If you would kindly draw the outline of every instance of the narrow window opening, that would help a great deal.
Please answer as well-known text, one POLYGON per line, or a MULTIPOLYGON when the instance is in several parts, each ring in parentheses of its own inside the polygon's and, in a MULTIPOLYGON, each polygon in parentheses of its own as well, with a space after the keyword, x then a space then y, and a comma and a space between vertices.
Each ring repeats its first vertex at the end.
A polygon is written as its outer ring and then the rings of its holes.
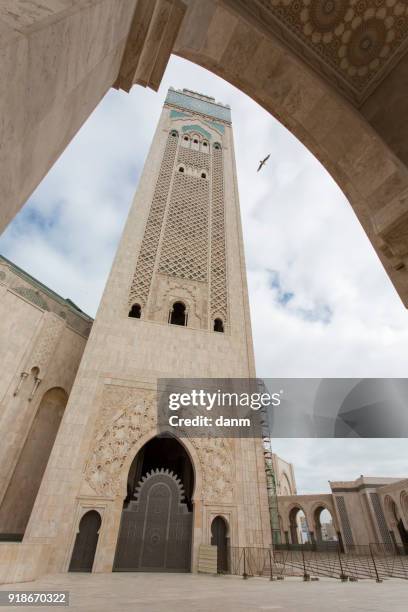
POLYGON ((198 140, 196 139, 193 140, 194 144, 198 144, 198 140))
POLYGON ((141 308, 140 304, 136 304, 133 304, 130 311, 129 312, 128 316, 132 318, 141 318, 141 308))
POLYGON ((214 331, 219 332, 224 332, 224 326, 223 322, 220 318, 216 318, 214 321, 214 331))
POLYGON ((203 146, 206 147, 207 147, 207 142, 203 142, 203 146))
POLYGON ((205 179, 207 176, 205 172, 202 172, 201 174, 201 178, 205 179))
POLYGON ((219 149, 221 148, 219 143, 215 143, 214 145, 214 149, 220 150, 219 149))
POLYGON ((172 131, 171 134, 172 137, 177 137, 178 135, 177 131, 172 131))
POLYGON ((184 172, 184 168, 183 167, 179 167, 179 172, 183 173, 184 172))
POLYGON ((183 302, 175 302, 170 313, 170 324, 184 326, 186 326, 187 322, 187 318, 186 307, 183 302))
POLYGON ((188 141, 189 140, 187 136, 184 136, 184 141, 188 141))

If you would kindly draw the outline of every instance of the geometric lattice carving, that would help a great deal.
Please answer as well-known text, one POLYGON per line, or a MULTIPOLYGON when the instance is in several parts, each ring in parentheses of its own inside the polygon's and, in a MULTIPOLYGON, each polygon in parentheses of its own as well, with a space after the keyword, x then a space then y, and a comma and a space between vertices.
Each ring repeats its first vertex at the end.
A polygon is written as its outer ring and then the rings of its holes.
POLYGON ((386 543, 392 543, 391 537, 388 529, 382 508, 380 502, 378 494, 374 492, 370 492, 370 496, 377 522, 381 535, 383 539, 382 541, 386 543))
POLYGON ((188 148, 180 147, 178 157, 178 162, 183 163, 194 166, 200 168, 204 168, 209 172, 210 156, 206 153, 188 148))
POLYGON ((44 377, 45 371, 48 366, 62 332, 65 326, 64 321, 60 318, 53 314, 48 314, 43 320, 41 331, 33 351, 28 360, 26 370, 29 370, 33 367, 39 367, 41 378, 44 377))
POLYGON ((226 258, 225 221, 224 185, 223 156, 222 149, 213 148, 212 153, 212 205, 211 228, 211 286, 210 305, 211 319, 221 316, 225 324, 227 321, 227 307, 226 258))
POLYGON ((245 8, 275 35, 282 39, 299 55, 330 80, 356 103, 361 104, 386 76, 392 68, 407 50, 408 14, 407 1, 385 0, 253 0, 244 4, 245 8))
POLYGON ((176 170, 166 222, 159 266, 159 272, 172 276, 198 281, 207 281, 208 275, 208 234, 209 212, 209 183, 207 179, 187 175, 176 170))
POLYGON ((39 292, 29 287, 21 286, 22 287, 13 288, 13 291, 44 310, 49 310, 48 304, 42 297, 39 292))
MULTIPOLYGON (((129 459, 135 455, 135 448, 143 435, 153 432, 157 425, 157 396, 155 392, 134 388, 106 385, 102 397, 102 408, 100 412, 96 429, 93 436, 94 440, 85 472, 85 478, 93 490, 99 495, 115 496, 123 494, 121 479, 124 463, 130 464, 129 459)), ((233 501, 233 484, 235 479, 233 455, 228 440, 217 438, 188 438, 196 450, 200 464, 200 472, 202 476, 203 495, 206 500, 220 501, 229 503, 233 501)))
POLYGON ((129 399, 133 400, 128 406, 120 411, 112 420, 105 422, 104 429, 101 434, 96 433, 96 438, 90 459, 86 469, 86 479, 95 492, 101 495, 114 496, 120 494, 120 482, 119 478, 124 464, 128 456, 133 453, 133 449, 142 436, 153 429, 157 421, 154 410, 155 402, 143 397, 143 391, 128 389, 126 395, 121 397, 120 389, 115 402, 111 407, 114 414, 117 409, 116 402, 122 399, 126 405, 129 399))
POLYGON ((132 283, 130 293, 129 304, 138 303, 142 306, 146 305, 150 289, 158 247, 165 209, 168 196, 170 183, 172 175, 177 147, 178 137, 169 133, 161 166, 155 189, 151 206, 132 283))
POLYGON ((233 501, 233 483, 235 478, 234 469, 234 461, 228 441, 221 438, 193 438, 191 441, 197 452, 202 470, 203 480, 203 496, 206 501, 210 501, 228 503, 233 501))
POLYGON ((155 271, 165 276, 203 283, 211 282, 210 295, 203 297, 205 304, 210 303, 210 319, 222 318, 224 325, 228 322, 228 311, 226 253, 223 151, 218 145, 208 146, 205 152, 194 147, 204 147, 201 137, 197 136, 200 143, 187 145, 172 130, 168 135, 165 150, 148 217, 129 297, 129 305, 137 303, 145 307, 148 300, 155 271))
POLYGON ((347 510, 346 508, 344 496, 335 496, 337 506, 343 530, 344 537, 346 545, 352 546, 354 543, 352 532, 347 510))

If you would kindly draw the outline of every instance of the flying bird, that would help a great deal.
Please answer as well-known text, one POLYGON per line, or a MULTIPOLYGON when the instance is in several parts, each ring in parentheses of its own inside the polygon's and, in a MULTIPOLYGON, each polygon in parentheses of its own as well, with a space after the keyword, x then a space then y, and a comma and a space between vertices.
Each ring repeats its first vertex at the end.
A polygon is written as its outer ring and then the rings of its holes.
POLYGON ((264 159, 260 161, 259 166, 257 170, 258 173, 269 158, 270 156, 270 154, 269 153, 264 159))

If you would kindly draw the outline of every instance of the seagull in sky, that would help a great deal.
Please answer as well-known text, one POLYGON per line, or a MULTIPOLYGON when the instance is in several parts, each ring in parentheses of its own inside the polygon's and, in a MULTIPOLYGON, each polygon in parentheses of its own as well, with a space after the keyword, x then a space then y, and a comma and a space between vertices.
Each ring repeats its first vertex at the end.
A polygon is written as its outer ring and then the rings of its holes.
POLYGON ((258 173, 269 158, 270 156, 270 154, 269 153, 264 159, 260 161, 259 166, 257 170, 258 173))

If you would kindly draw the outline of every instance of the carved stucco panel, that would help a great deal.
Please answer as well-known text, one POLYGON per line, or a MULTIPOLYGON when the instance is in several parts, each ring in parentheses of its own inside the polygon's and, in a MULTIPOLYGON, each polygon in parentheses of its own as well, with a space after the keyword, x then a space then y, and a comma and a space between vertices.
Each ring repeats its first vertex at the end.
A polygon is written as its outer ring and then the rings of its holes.
MULTIPOLYGON (((156 395, 154 391, 108 385, 103 390, 101 411, 95 434, 95 440, 85 472, 86 481, 98 495, 109 496, 116 496, 120 494, 122 480, 120 476, 125 465, 129 464, 129 456, 134 456, 138 441, 145 435, 153 430, 157 424, 156 405, 156 395)), ((215 438, 196 439, 188 440, 194 447, 198 455, 203 483, 203 497, 205 501, 232 502, 235 475, 232 451, 227 440, 215 438)))
POLYGON ((203 497, 205 502, 230 503, 233 501, 234 484, 235 479, 233 455, 228 440, 224 440, 220 438, 196 438, 191 441, 198 454, 202 469, 203 479, 203 497))
POLYGON ((28 371, 34 367, 38 367, 40 372, 40 376, 42 379, 52 357, 65 325, 65 321, 52 313, 45 315, 42 325, 42 327, 33 350, 28 360, 26 370, 28 371))
POLYGON ((120 481, 119 476, 128 457, 133 451, 139 439, 156 426, 156 415, 154 393, 144 390, 122 387, 109 387, 104 390, 102 402, 102 409, 95 437, 95 442, 86 470, 86 480, 94 491, 100 495, 115 496, 120 493, 120 481))

